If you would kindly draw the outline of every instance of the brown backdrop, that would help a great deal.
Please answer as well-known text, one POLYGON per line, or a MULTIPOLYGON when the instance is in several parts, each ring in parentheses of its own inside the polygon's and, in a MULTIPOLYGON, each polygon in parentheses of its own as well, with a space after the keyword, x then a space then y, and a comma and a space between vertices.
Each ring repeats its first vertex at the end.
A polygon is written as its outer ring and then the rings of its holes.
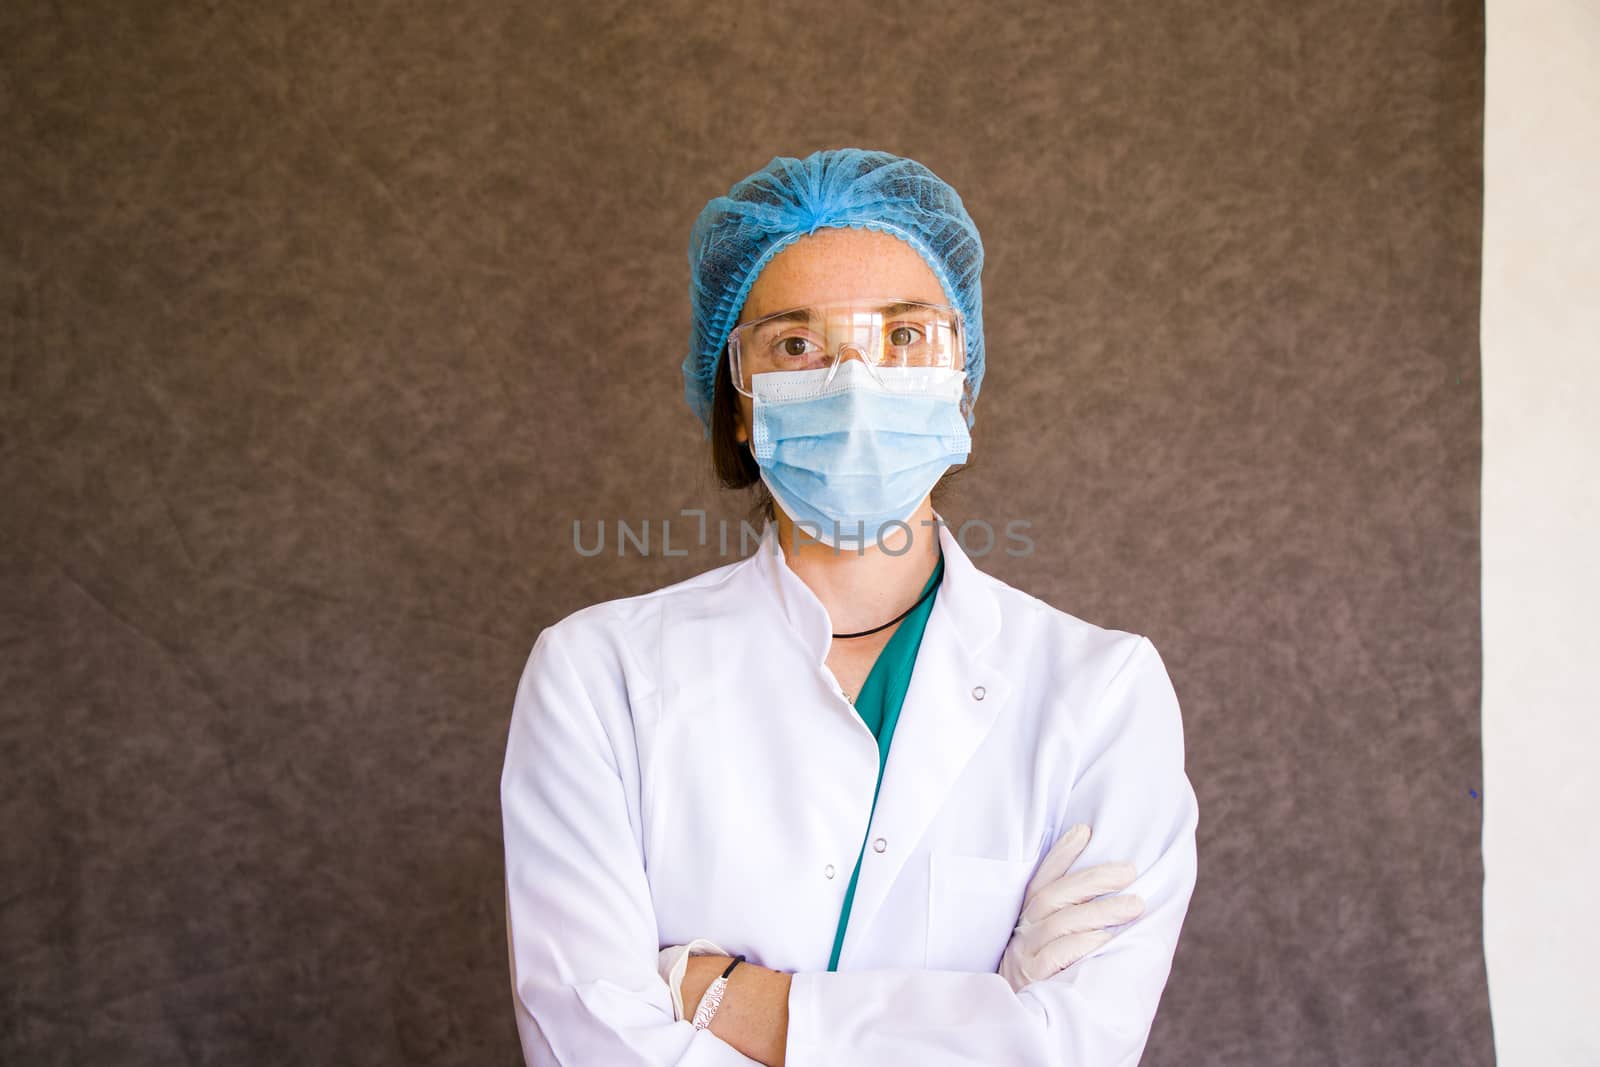
POLYGON ((988 370, 973 453, 946 514, 1032 521, 1032 556, 989 555, 979 566, 1089 621, 1150 634, 1175 678, 1201 810, 1198 884, 1146 1064, 1483 1064, 1494 1059, 1481 942, 1478 317, 1483 11, 1467 3, 702 4, 43 4, 0 7, 4 350, 0 381, 0 1062, 17 1063, 517 1063, 503 933, 498 780, 515 680, 540 628, 592 601, 643 591, 728 561, 714 553, 577 556, 571 522, 661 519, 695 506, 736 521, 743 501, 719 494, 677 373, 688 332, 687 229, 702 203, 774 156, 856 144, 918 157, 959 189, 984 235, 988 370))

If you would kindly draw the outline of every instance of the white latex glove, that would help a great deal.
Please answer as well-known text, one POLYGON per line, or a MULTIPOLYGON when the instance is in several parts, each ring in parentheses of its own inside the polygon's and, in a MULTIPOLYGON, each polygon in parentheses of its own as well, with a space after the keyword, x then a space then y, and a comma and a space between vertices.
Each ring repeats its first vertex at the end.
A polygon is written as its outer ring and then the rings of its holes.
POLYGON ((692 955, 731 955, 708 939, 696 938, 687 945, 669 947, 661 950, 658 956, 658 971, 670 989, 675 1021, 686 1019, 682 1000, 682 982, 686 973, 688 957, 692 955))
POLYGON ((1099 899, 1094 898, 1129 886, 1138 873, 1131 863, 1110 862, 1067 873, 1090 839, 1089 826, 1080 823, 1069 829, 1052 847, 1026 888, 1022 912, 997 970, 1017 991, 1032 982, 1048 978, 1088 955, 1115 936, 1103 928, 1131 921, 1144 911, 1144 901, 1134 893, 1099 899))

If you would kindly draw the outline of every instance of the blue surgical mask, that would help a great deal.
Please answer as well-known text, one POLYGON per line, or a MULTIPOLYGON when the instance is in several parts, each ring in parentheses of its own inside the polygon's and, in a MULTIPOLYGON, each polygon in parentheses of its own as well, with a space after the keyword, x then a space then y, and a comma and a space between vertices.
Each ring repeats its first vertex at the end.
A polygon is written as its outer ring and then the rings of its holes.
POLYGON ((860 360, 845 360, 826 385, 827 369, 758 374, 752 378, 753 410, 752 451, 765 482, 779 506, 809 534, 834 547, 841 541, 877 545, 880 538, 910 519, 937 481, 954 464, 966 461, 972 442, 960 404, 964 383, 961 373, 937 368, 870 368, 860 360), (884 379, 894 376, 895 388, 887 387, 884 379))

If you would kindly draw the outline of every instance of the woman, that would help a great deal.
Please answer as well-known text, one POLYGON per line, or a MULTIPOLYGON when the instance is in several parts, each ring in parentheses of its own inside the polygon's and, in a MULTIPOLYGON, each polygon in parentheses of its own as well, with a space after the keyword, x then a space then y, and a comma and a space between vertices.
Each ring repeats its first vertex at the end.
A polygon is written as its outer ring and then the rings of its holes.
POLYGON ((981 241, 956 192, 917 161, 848 148, 774 160, 705 206, 690 239, 695 328, 683 378, 725 484, 764 486, 769 517, 754 555, 662 589, 581 609, 538 635, 516 693, 502 783, 513 1008, 529 1064, 665 1065, 1134 1064, 1146 1043, 1196 878, 1197 801, 1184 771, 1180 711, 1163 662, 1147 638, 1076 619, 978 570, 931 504, 930 490, 952 464, 964 462, 982 373, 981 241))

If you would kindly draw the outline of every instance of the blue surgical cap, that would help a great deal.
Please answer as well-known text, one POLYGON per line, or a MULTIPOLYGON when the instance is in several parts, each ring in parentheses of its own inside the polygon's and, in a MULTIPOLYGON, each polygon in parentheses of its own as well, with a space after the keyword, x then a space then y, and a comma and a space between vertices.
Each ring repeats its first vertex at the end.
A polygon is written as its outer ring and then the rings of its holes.
POLYGON ((758 275, 778 252, 797 239, 826 227, 867 228, 903 239, 923 257, 939 280, 949 304, 962 312, 966 325, 966 378, 970 397, 975 401, 984 371, 980 276, 984 254, 978 231, 955 190, 920 162, 881 151, 843 148, 817 151, 804 159, 779 156, 705 205, 693 226, 690 242, 692 328, 689 352, 682 365, 686 399, 710 436, 715 377, 728 338, 758 275))

